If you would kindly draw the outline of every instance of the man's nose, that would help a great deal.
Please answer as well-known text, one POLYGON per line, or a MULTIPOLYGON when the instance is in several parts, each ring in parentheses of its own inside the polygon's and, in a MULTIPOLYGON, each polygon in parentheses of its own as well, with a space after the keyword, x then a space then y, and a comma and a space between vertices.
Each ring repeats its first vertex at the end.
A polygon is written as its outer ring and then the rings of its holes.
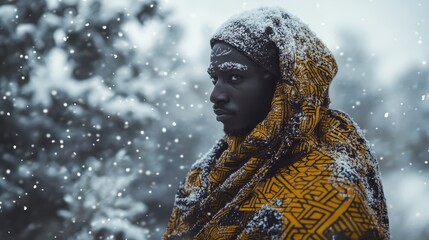
POLYGON ((221 104, 225 103, 229 101, 229 98, 226 90, 222 83, 220 83, 219 81, 215 84, 210 96, 210 101, 215 104, 221 104))

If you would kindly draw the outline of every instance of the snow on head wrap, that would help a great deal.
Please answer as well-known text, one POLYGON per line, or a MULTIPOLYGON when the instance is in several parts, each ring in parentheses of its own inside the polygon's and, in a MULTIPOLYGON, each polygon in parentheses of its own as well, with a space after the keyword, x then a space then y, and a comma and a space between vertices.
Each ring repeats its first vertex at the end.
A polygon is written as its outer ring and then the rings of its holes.
POLYGON ((264 28, 260 28, 261 31, 256 31, 247 21, 231 21, 221 27, 218 31, 212 38, 210 42, 212 48, 218 42, 223 42, 232 46, 236 49, 267 70, 271 73, 277 76, 280 76, 279 63, 278 49, 274 43, 270 38, 270 34, 273 34, 273 30, 269 25, 264 28))
POLYGON ((302 98, 312 98, 319 105, 329 104, 329 99, 327 99, 327 88, 337 71, 337 65, 330 51, 310 29, 296 17, 279 7, 264 7, 247 11, 233 17, 220 26, 212 37, 210 43, 212 48, 219 41, 227 43, 243 53, 258 64, 273 73, 280 76, 287 84, 296 86, 299 88, 307 88, 309 84, 313 86, 317 84, 317 89, 323 91, 317 93, 312 96, 302 96, 302 98), (314 83, 305 77, 296 73, 308 62, 314 64, 315 68, 323 70, 314 83), (314 99, 316 95, 320 99, 314 99))

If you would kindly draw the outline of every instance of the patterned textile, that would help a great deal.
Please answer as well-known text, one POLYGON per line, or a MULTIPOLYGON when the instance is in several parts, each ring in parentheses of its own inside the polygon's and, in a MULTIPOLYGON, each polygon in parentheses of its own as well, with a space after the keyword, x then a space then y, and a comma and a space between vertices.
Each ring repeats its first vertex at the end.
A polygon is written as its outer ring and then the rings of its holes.
POLYGON ((356 124, 344 113, 329 108, 328 88, 337 71, 337 65, 332 55, 324 45, 307 27, 294 17, 280 9, 263 8, 235 18, 230 24, 250 17, 255 18, 255 12, 263 16, 268 24, 273 24, 273 39, 280 51, 280 68, 283 80, 277 83, 270 111, 265 119, 246 137, 224 136, 207 155, 194 164, 188 174, 184 183, 179 187, 172 214, 164 239, 389 239, 388 221, 378 164, 356 124), (292 44, 293 48, 287 47, 292 44))

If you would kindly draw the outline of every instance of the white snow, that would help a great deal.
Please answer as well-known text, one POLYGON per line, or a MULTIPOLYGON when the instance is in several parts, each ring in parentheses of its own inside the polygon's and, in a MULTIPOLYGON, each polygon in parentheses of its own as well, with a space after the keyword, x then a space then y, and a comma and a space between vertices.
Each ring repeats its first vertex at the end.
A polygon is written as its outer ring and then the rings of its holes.
POLYGON ((228 71, 233 70, 244 71, 248 69, 247 65, 239 64, 241 63, 231 62, 224 62, 218 66, 221 71, 228 71))

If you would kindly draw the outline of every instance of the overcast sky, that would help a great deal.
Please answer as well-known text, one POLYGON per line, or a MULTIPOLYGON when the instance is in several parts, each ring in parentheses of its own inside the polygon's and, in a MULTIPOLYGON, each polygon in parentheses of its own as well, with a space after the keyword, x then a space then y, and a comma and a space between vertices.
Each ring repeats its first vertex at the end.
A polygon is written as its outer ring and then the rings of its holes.
POLYGON ((181 47, 182 51, 190 58, 196 58, 208 49, 208 39, 215 29, 232 15, 261 6, 281 6, 310 26, 313 31, 332 49, 340 46, 339 32, 343 29, 347 29, 358 34, 362 34, 365 44, 369 48, 369 52, 379 59, 377 76, 380 81, 386 82, 405 71, 410 65, 419 65, 425 68, 429 67, 429 13, 429 0, 369 0, 363 1, 341 0, 310 0, 302 1, 282 0, 260 1, 252 0, 246 1, 216 0, 218 1, 204 0, 195 1, 185 0, 163 0, 163 6, 173 8, 178 21, 185 25, 185 37, 181 47))

